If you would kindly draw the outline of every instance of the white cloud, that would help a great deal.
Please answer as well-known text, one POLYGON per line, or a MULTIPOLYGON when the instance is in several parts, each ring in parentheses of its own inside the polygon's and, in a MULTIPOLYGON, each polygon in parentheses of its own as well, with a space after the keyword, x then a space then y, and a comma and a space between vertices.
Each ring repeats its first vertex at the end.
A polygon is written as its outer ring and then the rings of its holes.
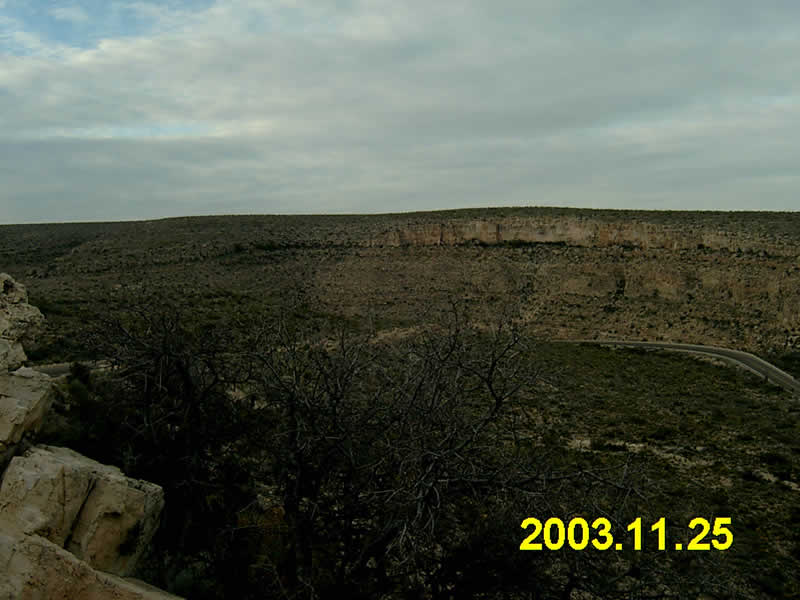
POLYGON ((77 5, 71 5, 51 8, 48 12, 54 19, 75 23, 83 23, 89 21, 89 17, 84 9, 77 5))
POLYGON ((566 2, 448 3, 357 1, 344 8, 320 2, 229 0, 200 11, 169 3, 116 3, 115 15, 134 14, 152 24, 148 35, 102 39, 89 50, 50 44, 14 23, 0 26, 0 42, 31 56, 3 56, 0 101, 0 203, 10 207, 8 221, 142 217, 198 212, 270 212, 387 211, 449 206, 528 203, 657 208, 748 208, 757 189, 765 208, 796 208, 792 159, 800 153, 800 83, 794 76, 800 41, 790 32, 800 8, 753 15, 745 2, 730 2, 716 10, 686 2, 652 10, 629 2, 626 11, 578 9, 566 2), (58 203, 42 175, 59 181, 58 203))

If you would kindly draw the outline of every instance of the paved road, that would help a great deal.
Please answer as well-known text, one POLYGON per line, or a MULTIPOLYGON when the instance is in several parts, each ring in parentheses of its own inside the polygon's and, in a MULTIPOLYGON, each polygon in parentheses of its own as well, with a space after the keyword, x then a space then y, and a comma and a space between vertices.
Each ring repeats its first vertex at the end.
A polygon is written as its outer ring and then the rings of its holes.
MULTIPOLYGON (((731 349, 700 345, 663 342, 653 342, 614 340, 558 340, 563 343, 584 343, 628 347, 636 347, 677 351, 714 357, 744 368, 795 394, 800 395, 800 382, 790 375, 764 360, 750 353, 731 349)), ((55 377, 69 373, 69 362, 49 365, 34 366, 33 368, 55 377)), ((92 366, 96 368, 102 368, 108 366, 96 361, 92 366)))
POLYGON ((700 345, 663 342, 651 342, 616 340, 577 340, 573 343, 585 343, 629 347, 635 347, 670 350, 715 357, 744 368, 787 390, 800 395, 800 382, 790 375, 764 360, 750 353, 731 349, 700 345))

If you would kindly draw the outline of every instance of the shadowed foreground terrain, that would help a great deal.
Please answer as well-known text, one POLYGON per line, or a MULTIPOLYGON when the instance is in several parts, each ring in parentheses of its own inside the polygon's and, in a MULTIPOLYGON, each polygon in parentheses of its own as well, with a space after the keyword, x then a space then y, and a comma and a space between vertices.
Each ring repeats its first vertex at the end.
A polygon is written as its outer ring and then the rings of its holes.
POLYGON ((551 342, 556 339, 638 339, 711 344, 754 352, 798 376, 800 280, 800 215, 764 213, 662 213, 552 209, 495 209, 377 216, 205 217, 130 223, 0 226, 0 269, 18 277, 47 319, 46 331, 27 355, 36 363, 112 358, 114 377, 73 371, 61 405, 64 426, 45 435, 165 487, 167 512, 143 577, 165 589, 194 598, 248 597, 325 598, 356 586, 364 597, 605 598, 787 598, 800 596, 800 404, 790 393, 715 361, 661 352, 551 342), (608 518, 624 548, 520 552, 526 518, 608 518), (694 518, 730 518, 733 542, 729 550, 676 551, 694 536, 687 525, 694 518), (665 516, 669 549, 658 551, 648 527, 665 516), (640 516, 644 524, 645 548, 636 552, 626 526, 640 516))

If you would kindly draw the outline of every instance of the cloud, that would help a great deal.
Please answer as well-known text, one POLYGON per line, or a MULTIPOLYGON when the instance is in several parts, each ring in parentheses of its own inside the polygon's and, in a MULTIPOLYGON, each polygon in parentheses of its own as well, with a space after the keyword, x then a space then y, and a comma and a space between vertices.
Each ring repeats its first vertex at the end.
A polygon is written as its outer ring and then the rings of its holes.
POLYGON ((111 4, 106 22, 136 17, 140 30, 136 35, 101 36, 88 48, 52 43, 15 20, 11 34, 19 51, 5 56, 0 81, 0 221, 24 221, 132 218, 223 212, 372 212, 467 206, 538 204, 628 208, 795 209, 798 179, 792 160, 800 149, 800 83, 795 76, 800 44, 792 25, 800 15, 800 5, 779 1, 758 9, 743 1, 708 3, 674 2, 656 7, 625 0, 608 3, 533 1, 439 3, 372 1, 335 2, 230 0, 201 7, 183 2, 111 4))
POLYGON ((75 23, 84 23, 88 21, 89 17, 85 10, 79 6, 75 5, 50 8, 48 12, 54 19, 75 23))

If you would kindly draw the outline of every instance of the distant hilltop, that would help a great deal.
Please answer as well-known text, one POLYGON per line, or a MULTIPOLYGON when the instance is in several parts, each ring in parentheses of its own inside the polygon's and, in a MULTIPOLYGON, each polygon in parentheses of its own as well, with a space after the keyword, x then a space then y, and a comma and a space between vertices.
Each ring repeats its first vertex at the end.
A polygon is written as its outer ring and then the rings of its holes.
POLYGON ((662 248, 672 250, 708 249, 788 255, 800 255, 800 212, 653 211, 540 207, 509 207, 363 215, 241 215, 181 217, 142 221, 21 225, 0 225, 0 255, 13 252, 21 240, 41 234, 45 245, 58 245, 55 254, 61 254, 64 246, 74 247, 91 240, 110 236, 135 239, 138 244, 159 243, 167 231, 170 238, 183 238, 217 247, 221 244, 220 232, 235 229, 239 243, 280 247, 296 246, 377 246, 535 243, 553 243, 584 247, 622 246, 649 249, 662 248))

